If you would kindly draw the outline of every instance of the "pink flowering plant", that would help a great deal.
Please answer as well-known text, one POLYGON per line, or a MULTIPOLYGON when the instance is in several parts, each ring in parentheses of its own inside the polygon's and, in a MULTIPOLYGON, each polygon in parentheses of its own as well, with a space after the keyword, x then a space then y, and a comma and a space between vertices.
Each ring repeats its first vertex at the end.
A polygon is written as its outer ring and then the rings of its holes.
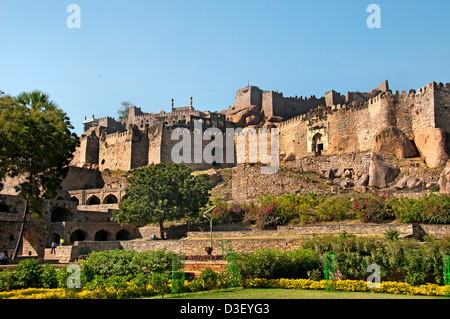
POLYGON ((389 221, 395 219, 395 216, 392 208, 390 198, 393 196, 389 194, 390 195, 374 193, 376 194, 371 194, 354 201, 353 209, 360 220, 365 223, 369 223, 374 222, 376 223, 389 221))
POLYGON ((399 222, 410 223, 418 222, 419 223, 442 224, 446 224, 450 223, 450 197, 446 195, 430 194, 432 195, 425 195, 419 199, 405 198, 392 198, 391 203, 392 207, 395 212, 396 217, 399 222))

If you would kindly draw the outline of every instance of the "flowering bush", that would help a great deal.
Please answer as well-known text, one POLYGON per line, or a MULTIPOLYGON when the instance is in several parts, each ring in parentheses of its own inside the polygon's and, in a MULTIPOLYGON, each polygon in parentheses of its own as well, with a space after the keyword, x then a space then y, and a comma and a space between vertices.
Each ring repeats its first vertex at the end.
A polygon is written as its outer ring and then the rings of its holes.
POLYGON ((255 206, 253 202, 249 204, 244 203, 240 204, 235 203, 229 204, 223 201, 215 201, 212 203, 216 205, 212 212, 213 221, 220 223, 231 223, 242 222, 250 224, 254 223, 255 211, 255 206))
POLYGON ((239 204, 232 204, 229 208, 227 203, 225 202, 220 202, 216 204, 216 208, 214 209, 212 213, 213 219, 215 222, 224 223, 232 223, 242 221, 244 216, 245 212, 239 204))
POLYGON ((282 224, 279 214, 278 203, 275 201, 271 202, 271 203, 264 205, 257 211, 255 224, 257 228, 264 229, 273 228, 277 226, 278 225, 282 224))
POLYGON ((450 196, 445 195, 430 194, 432 195, 426 195, 419 199, 401 198, 391 198, 391 204, 396 217, 399 222, 412 223, 418 222, 421 223, 446 224, 450 223, 450 196))
MULTIPOLYGON (((381 282, 379 288, 369 288, 366 281, 360 280, 338 280, 336 283, 336 291, 354 291, 378 293, 390 293, 395 294, 418 295, 443 296, 448 288, 434 284, 427 284, 416 287, 404 282, 393 282, 391 281, 381 282)), ((308 279, 266 279, 257 278, 248 280, 247 286, 251 288, 271 288, 294 289, 306 289, 325 290, 325 280, 315 281, 308 279)))
POLYGON ((361 221, 366 223, 371 222, 384 222, 395 218, 390 203, 387 199, 393 196, 392 195, 388 195, 375 193, 371 195, 365 196, 360 199, 355 201, 354 204, 353 209, 356 213, 358 217, 361 221))
POLYGON ((289 223, 298 223, 307 224, 320 222, 341 221, 358 219, 366 223, 372 222, 377 223, 388 222, 396 219, 399 222, 412 223, 450 224, 450 196, 439 194, 427 195, 417 199, 398 197, 388 194, 357 194, 334 196, 327 196, 310 193, 303 196, 286 194, 280 197, 269 195, 260 196, 256 203, 229 204, 225 202, 217 202, 213 215, 214 221, 222 223, 243 222, 247 224, 253 224, 260 228, 268 228, 289 223))

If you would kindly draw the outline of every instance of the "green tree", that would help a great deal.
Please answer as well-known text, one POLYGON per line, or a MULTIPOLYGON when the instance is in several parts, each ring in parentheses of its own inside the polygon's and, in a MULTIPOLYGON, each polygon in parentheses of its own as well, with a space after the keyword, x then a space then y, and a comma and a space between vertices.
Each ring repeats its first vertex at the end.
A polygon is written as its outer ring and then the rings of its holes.
POLYGON ((119 116, 118 119, 119 121, 126 120, 128 117, 128 115, 130 107, 134 107, 136 106, 132 103, 127 101, 125 101, 121 103, 121 108, 117 111, 119 116))
POLYGON ((40 217, 42 210, 42 202, 44 198, 54 198, 61 182, 68 172, 68 165, 79 142, 77 136, 69 130, 73 128, 67 115, 50 100, 48 95, 40 91, 27 92, 15 97, 3 94, 0 95, 0 181, 7 177, 18 178, 19 182, 15 187, 16 192, 25 201, 21 228, 16 248, 12 259, 16 259, 23 236, 23 232, 28 212, 33 213, 36 217, 40 217))
POLYGON ((187 213, 197 213, 201 206, 206 205, 209 199, 209 192, 211 189, 211 185, 206 175, 200 175, 196 176, 192 175, 192 170, 184 164, 166 163, 162 163, 137 169, 128 180, 128 185, 125 191, 128 197, 122 202, 119 205, 120 210, 113 213, 113 219, 122 224, 130 224, 145 225, 151 223, 158 223, 160 227, 161 238, 165 240, 163 222, 173 220, 184 217, 187 213))

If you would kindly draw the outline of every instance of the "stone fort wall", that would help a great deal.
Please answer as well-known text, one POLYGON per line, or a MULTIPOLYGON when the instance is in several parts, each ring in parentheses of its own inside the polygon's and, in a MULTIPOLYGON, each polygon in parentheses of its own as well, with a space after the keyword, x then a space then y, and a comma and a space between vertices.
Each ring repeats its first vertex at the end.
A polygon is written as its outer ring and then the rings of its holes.
MULTIPOLYGON (((349 92, 344 96, 332 90, 326 93, 324 98, 284 97, 282 93, 271 91, 263 91, 256 87, 249 86, 238 91, 236 95, 235 104, 226 110, 216 113, 195 111, 192 107, 172 108, 171 113, 144 113, 138 108, 131 108, 128 121, 121 126, 111 120, 105 121, 90 121, 88 129, 81 137, 81 145, 77 150, 72 164, 79 166, 91 164, 100 169, 128 170, 147 165, 171 161, 171 151, 178 141, 171 138, 173 131, 178 128, 185 128, 194 133, 193 120, 203 120, 203 128, 218 127, 224 134, 227 127, 241 127, 266 122, 268 129, 275 127, 279 129, 279 151, 286 156, 291 154, 296 158, 301 158, 315 153, 335 155, 354 152, 365 152, 372 149, 377 132, 384 126, 398 127, 412 142, 417 134, 429 128, 442 128, 445 132, 450 133, 450 83, 445 84, 433 82, 420 89, 393 93, 388 88, 387 81, 377 88, 367 93, 349 92), (111 126, 106 129, 94 123, 111 126), (122 126, 128 129, 120 130, 122 126)), ((190 165, 194 170, 211 168, 211 162, 193 163, 192 157, 190 165)), ((202 144, 203 151, 210 141, 204 140, 202 144)), ((225 134, 222 143, 225 151, 225 134)))
POLYGON ((278 124, 280 143, 280 152, 287 155, 293 153, 297 159, 315 153, 314 144, 314 136, 320 136, 319 142, 323 144, 322 154, 338 154, 369 151, 374 147, 375 136, 379 129, 385 126, 394 126, 403 131, 410 140, 414 140, 415 135, 429 128, 441 128, 450 135, 450 84, 443 85, 433 82, 416 91, 412 90, 407 94, 404 90, 401 95, 397 90, 393 95, 391 91, 383 92, 364 103, 337 105, 326 107, 320 107, 309 112, 278 124))

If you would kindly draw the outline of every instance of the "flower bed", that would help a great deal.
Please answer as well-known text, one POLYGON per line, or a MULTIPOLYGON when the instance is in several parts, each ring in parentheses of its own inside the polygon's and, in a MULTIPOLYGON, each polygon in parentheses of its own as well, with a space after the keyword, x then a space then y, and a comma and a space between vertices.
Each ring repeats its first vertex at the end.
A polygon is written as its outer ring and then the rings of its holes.
MULTIPOLYGON (((416 287, 404 282, 395 282, 391 281, 381 282, 379 288, 369 288, 366 281, 356 280, 344 280, 340 281, 336 281, 336 291, 351 291, 378 293, 387 293, 411 295, 445 296, 445 292, 448 291, 449 287, 436 285, 437 284, 427 284, 416 287)), ((247 286, 253 288, 271 288, 294 289, 302 289, 325 290, 325 280, 315 281, 308 279, 263 279, 255 278, 247 281, 247 286)))
MULTIPOLYGON (((15 290, 7 292, 0 292, 0 299, 127 299, 153 296, 161 293, 150 285, 139 286, 133 283, 127 283, 126 287, 108 287, 92 289, 29 289, 15 290)), ((433 284, 428 284, 415 287, 407 283, 387 281, 381 282, 379 288, 369 288, 366 281, 350 280, 344 280, 340 281, 336 281, 336 291, 383 293, 411 295, 444 296, 448 287, 433 284)), ((325 280, 317 281, 309 279, 266 279, 255 278, 246 281, 245 287, 250 288, 266 288, 299 289, 325 290, 325 280)), ((194 292, 208 289, 197 282, 192 282, 184 281, 184 291, 189 292, 194 292)), ((228 285, 222 279, 218 279, 216 285, 209 283, 210 287, 224 288, 228 285)), ((171 283, 169 280, 166 289, 170 289, 171 283)))

